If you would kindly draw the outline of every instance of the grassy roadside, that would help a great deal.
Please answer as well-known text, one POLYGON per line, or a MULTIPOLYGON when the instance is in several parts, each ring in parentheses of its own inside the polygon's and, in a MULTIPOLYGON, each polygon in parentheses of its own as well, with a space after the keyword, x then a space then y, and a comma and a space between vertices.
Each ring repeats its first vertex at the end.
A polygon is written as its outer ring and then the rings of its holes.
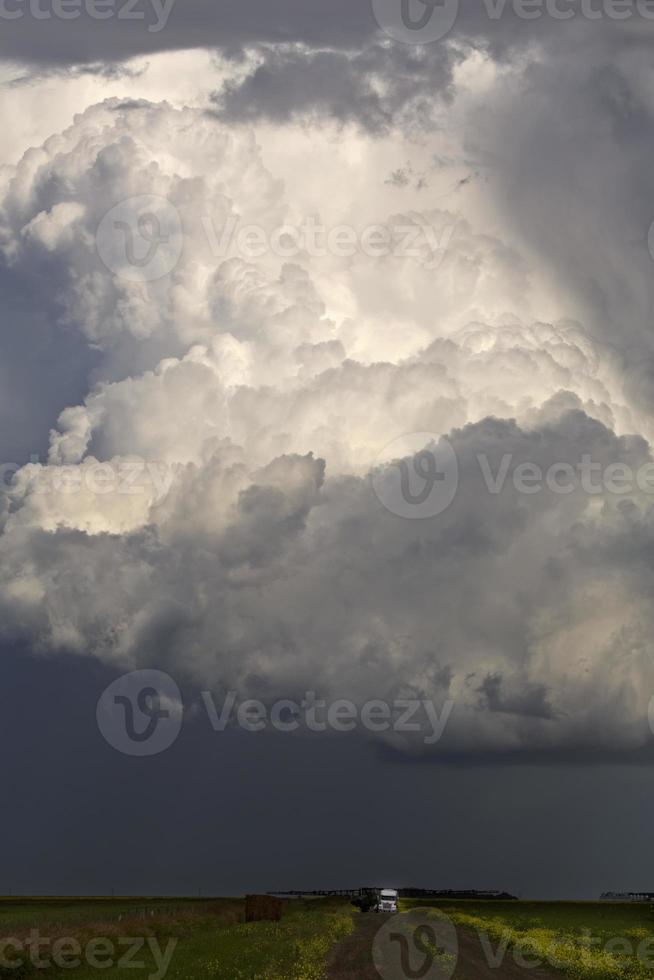
MULTIPOLYGON (((25 939, 33 928, 49 940, 42 953, 44 959, 52 958, 54 942, 74 939, 82 951, 80 965, 71 965, 79 957, 73 953, 66 966, 54 965, 49 969, 34 969, 28 961, 23 967, 0 968, 0 980, 53 980, 64 975, 77 980, 96 980, 99 974, 108 980, 119 980, 127 975, 137 980, 197 980, 198 976, 210 980, 322 980, 328 953, 353 929, 352 908, 339 902, 291 902, 280 923, 244 923, 244 902, 230 899, 211 902, 150 903, 140 910, 127 902, 21 903, 0 902, 0 937, 25 939), (88 956, 89 944, 101 943, 96 963, 88 956)), ((4 951, 14 960, 14 949, 4 951)))
POLYGON ((444 901, 432 902, 403 902, 403 910, 434 904, 457 925, 471 930, 484 937, 492 950, 551 967, 574 980, 649 980, 654 974, 654 915, 650 906, 625 903, 565 903, 444 901))
POLYGON ((219 948, 211 957, 196 959, 191 973, 171 972, 168 980, 195 980, 199 976, 220 980, 323 980, 328 956, 334 945, 348 936, 353 928, 353 917, 351 908, 347 906, 312 902, 298 904, 278 923, 254 923, 231 928, 222 935, 219 948))

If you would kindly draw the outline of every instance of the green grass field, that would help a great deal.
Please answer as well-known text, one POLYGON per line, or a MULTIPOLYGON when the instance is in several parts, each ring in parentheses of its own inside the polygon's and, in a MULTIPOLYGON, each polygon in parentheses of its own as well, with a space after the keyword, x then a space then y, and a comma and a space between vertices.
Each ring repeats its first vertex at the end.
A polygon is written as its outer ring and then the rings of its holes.
MULTIPOLYGON (((333 947, 353 932, 359 914, 345 901, 295 901, 287 903, 281 922, 244 923, 244 901, 239 899, 85 899, 0 899, 0 958, 17 959, 16 951, 2 944, 11 937, 23 943, 33 929, 48 940, 40 955, 53 963, 48 969, 35 968, 26 955, 24 967, 0 967, 0 980, 55 980, 67 975, 76 980, 92 980, 100 975, 109 980, 131 977, 135 980, 319 980, 324 980, 326 960, 333 947), (79 948, 71 950, 66 941, 73 939, 79 948), (55 950, 65 961, 54 962, 55 950)), ((654 906, 622 903, 548 903, 542 902, 402 901, 402 911, 432 905, 458 925, 482 936, 491 953, 541 964, 575 980, 645 980, 654 976, 654 906)), ((371 948, 369 936, 361 956, 371 948)))
POLYGON ((510 957, 516 949, 525 961, 536 961, 576 980, 648 980, 654 976, 654 906, 648 904, 599 902, 595 903, 547 902, 403 901, 403 910, 434 905, 457 924, 485 935, 494 951, 506 944, 510 957))
POLYGON ((50 969, 35 968, 26 954, 11 947, 0 948, 0 956, 14 962, 20 955, 26 961, 22 967, 0 965, 1 980, 42 977, 46 980, 64 975, 79 980, 90 980, 100 975, 109 980, 130 976, 136 980, 196 980, 200 977, 217 980, 322 980, 327 956, 334 944, 346 936, 353 928, 352 908, 340 902, 289 902, 281 923, 244 923, 244 901, 227 899, 204 901, 155 899, 15 900, 0 900, 0 945, 11 937, 23 943, 33 928, 49 941, 41 950, 42 959, 51 963, 50 969), (70 950, 69 940, 73 939, 79 948, 70 950))

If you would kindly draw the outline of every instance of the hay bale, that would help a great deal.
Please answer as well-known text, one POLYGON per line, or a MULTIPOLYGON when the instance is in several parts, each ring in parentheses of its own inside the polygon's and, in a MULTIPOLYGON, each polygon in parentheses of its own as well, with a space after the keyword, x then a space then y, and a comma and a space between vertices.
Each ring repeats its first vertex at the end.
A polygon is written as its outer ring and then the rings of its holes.
POLYGON ((282 917, 284 904, 283 900, 270 896, 264 895, 246 895, 245 922, 268 921, 280 921, 282 917))

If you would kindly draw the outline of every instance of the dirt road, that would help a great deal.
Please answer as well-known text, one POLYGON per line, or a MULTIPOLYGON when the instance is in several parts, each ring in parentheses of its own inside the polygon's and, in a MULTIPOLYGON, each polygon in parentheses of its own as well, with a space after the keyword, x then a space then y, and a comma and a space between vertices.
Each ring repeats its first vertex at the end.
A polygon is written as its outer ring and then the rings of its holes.
MULTIPOLYGON (((488 958, 476 933, 459 928, 457 932, 459 949, 456 968, 450 980, 529 980, 564 980, 561 974, 547 968, 527 968, 519 966, 508 952, 500 965, 489 965, 488 958)), ((373 944, 378 931, 389 917, 373 913, 357 916, 357 927, 351 936, 333 950, 325 980, 380 980, 380 975, 374 965, 372 958, 373 944)), ((424 980, 431 980, 432 973, 427 972, 424 980)))

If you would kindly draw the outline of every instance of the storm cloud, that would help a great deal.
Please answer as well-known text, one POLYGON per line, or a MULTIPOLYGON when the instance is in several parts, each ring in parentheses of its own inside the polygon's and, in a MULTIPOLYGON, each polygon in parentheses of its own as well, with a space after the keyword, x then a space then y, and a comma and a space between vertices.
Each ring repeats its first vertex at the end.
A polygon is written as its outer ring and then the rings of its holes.
MULTIPOLYGON (((329 201, 334 223, 345 212, 358 232, 368 225, 423 232, 418 250, 314 254, 303 245, 290 257, 269 246, 257 258, 216 250, 215 236, 233 217, 266 233, 300 226, 313 185, 288 186, 265 161, 265 151, 247 126, 232 127, 204 109, 179 109, 130 96, 90 107, 67 128, 4 169, 0 223, 10 331, 12 311, 26 307, 68 340, 53 352, 48 369, 58 375, 75 350, 76 384, 87 390, 49 421, 48 456, 16 468, 3 499, 0 588, 4 638, 49 655, 89 654, 121 670, 158 665, 199 687, 233 688, 246 698, 294 697, 309 689, 362 701, 406 694, 456 705, 438 754, 639 750, 651 740, 646 711, 654 686, 651 650, 652 500, 647 478, 615 489, 616 473, 649 474, 651 423, 640 391, 625 383, 625 351, 594 318, 582 323, 560 311, 568 297, 575 316, 583 307, 571 285, 539 316, 539 269, 509 241, 474 226, 479 190, 477 182, 440 202, 422 188, 387 180, 392 168, 376 174, 367 198, 357 196, 358 181, 369 181, 367 135, 351 133, 350 182, 329 201), (426 520, 410 520, 378 492, 395 470, 383 455, 386 445, 413 432, 448 441, 458 461, 458 488, 450 507, 426 520), (179 221, 180 238, 165 236, 173 261, 171 271, 155 278, 122 276, 102 235, 104 216, 141 195, 162 201, 161 219, 179 221), (135 461, 147 464, 149 480, 125 490, 97 479, 98 463, 120 472, 135 461), (609 478, 593 491, 578 480, 559 492, 560 469, 577 474, 586 456, 609 478), (537 491, 515 480, 515 469, 525 465, 554 476, 537 491)), ((385 735, 392 747, 424 753, 424 745, 385 735)), ((26 355, 7 344, 7 372, 26 355)), ((26 425, 23 449, 35 438, 26 425)), ((473 88, 465 112, 478 101, 473 88)))

